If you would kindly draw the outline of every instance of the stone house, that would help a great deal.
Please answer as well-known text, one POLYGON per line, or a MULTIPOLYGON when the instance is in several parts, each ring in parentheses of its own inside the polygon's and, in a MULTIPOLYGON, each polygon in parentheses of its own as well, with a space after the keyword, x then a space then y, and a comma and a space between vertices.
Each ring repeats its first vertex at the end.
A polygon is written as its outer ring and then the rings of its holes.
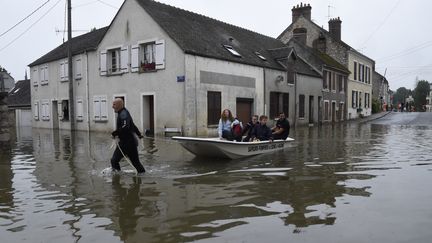
POLYGON ((0 92, 9 92, 14 87, 15 83, 15 81, 13 77, 8 73, 6 69, 5 69, 0 66, 0 92))
MULTIPOLYGON (((286 47, 281 41, 235 26, 184 10, 150 0, 126 0, 109 26, 72 39, 73 53, 76 128, 80 130, 103 131, 111 131, 115 126, 115 115, 110 106, 111 100, 117 97, 123 98, 138 127, 151 133, 164 134, 168 128, 174 128, 189 136, 207 136, 215 134, 218 120, 222 109, 228 108, 245 123, 252 114, 269 114, 275 110, 281 111, 294 104, 294 95, 283 95, 294 91, 293 85, 279 80, 287 80, 288 73, 286 67, 278 61, 271 50, 286 47), (276 99, 271 97, 272 92, 283 93, 276 99)), ((70 129, 69 114, 66 42, 40 58, 31 64, 33 126, 37 127, 70 129)), ((294 107, 288 111, 290 122, 293 122, 294 107)))
POLYGON ((311 6, 301 4, 293 7, 292 12, 292 23, 278 37, 282 42, 287 43, 293 38, 306 45, 328 55, 348 69, 350 73, 348 77, 346 90, 347 104, 347 110, 348 120, 360 116, 369 116, 371 113, 371 101, 373 74, 372 70, 374 69, 375 62, 370 58, 362 54, 341 40, 341 27, 342 21, 338 18, 329 20, 329 29, 328 31, 314 23, 311 19, 311 6))
POLYGON ((389 92, 389 83, 387 79, 382 75, 378 72, 374 71, 372 87, 372 99, 378 101, 380 104, 382 109, 386 109, 387 105, 391 104, 391 98, 389 92))

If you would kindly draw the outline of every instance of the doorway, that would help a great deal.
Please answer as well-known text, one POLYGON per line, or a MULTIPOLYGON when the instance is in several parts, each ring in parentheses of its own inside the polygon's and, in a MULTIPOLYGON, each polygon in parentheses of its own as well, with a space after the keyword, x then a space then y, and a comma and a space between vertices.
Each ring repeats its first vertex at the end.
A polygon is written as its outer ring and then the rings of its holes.
POLYGON ((59 110, 59 105, 58 101, 52 101, 52 121, 53 129, 59 129, 59 122, 60 116, 59 118, 59 113, 58 108, 59 110))
POLYGON ((152 95, 143 95, 142 117, 142 119, 143 124, 142 125, 144 133, 147 136, 154 136, 155 131, 154 126, 154 96, 152 95))
POLYGON ((253 99, 243 98, 237 98, 236 103, 236 113, 238 114, 232 114, 237 117, 238 120, 244 124, 248 123, 252 116, 253 104, 253 99))
POLYGON ((336 122, 336 102, 333 101, 332 104, 332 108, 331 106, 332 112, 331 110, 332 114, 332 122, 336 122))
POLYGON ((314 96, 309 96, 309 124, 313 124, 314 122, 314 96))

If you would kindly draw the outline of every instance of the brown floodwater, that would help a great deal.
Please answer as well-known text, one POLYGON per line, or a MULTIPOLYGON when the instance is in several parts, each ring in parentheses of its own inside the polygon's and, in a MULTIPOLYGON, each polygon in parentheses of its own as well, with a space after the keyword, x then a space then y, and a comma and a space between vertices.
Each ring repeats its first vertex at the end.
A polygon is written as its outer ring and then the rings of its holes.
POLYGON ((0 153, 0 242, 245 242, 430 242, 432 238, 432 189, 432 123, 410 125, 401 122, 409 115, 392 114, 374 123, 351 123, 339 125, 296 129, 291 136, 297 140, 290 148, 271 154, 230 161, 198 158, 183 149, 177 142, 165 138, 146 139, 140 149, 140 157, 148 172, 142 177, 135 177, 126 161, 122 162, 125 173, 120 175, 105 175, 101 172, 108 167, 113 148, 109 134, 42 130, 27 128, 19 129, 10 150, 0 153))

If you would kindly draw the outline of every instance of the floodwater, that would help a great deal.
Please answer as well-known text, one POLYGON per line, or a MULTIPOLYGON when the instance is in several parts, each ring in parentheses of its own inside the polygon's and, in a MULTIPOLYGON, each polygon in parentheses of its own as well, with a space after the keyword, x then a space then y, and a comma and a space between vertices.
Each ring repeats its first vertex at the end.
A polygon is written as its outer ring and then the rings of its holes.
POLYGON ((146 139, 140 154, 148 173, 142 177, 135 177, 127 163, 123 162, 125 174, 108 176, 101 173, 106 168, 113 149, 109 134, 40 130, 25 128, 18 130, 10 152, 0 154, 0 242, 234 242, 430 242, 432 237, 432 189, 432 118, 430 114, 408 113, 393 113, 370 123, 351 123, 339 125, 297 129, 292 135, 296 140, 293 147, 272 154, 231 161, 195 158, 176 142, 168 139, 146 139))

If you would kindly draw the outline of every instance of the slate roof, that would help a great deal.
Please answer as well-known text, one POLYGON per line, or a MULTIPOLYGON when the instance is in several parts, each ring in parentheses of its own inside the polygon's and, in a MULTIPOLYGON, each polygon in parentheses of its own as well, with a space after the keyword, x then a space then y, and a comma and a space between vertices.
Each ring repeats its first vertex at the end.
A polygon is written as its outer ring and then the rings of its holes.
MULTIPOLYGON (((104 27, 76 37, 72 38, 72 55, 76 55, 82 53, 86 51, 95 50, 102 39, 104 35, 108 28, 109 27, 104 27)), ((67 46, 68 40, 66 42, 49 52, 35 61, 28 65, 30 67, 61 59, 67 57, 67 46)))
POLYGON ((336 70, 346 74, 350 74, 350 71, 344 66, 328 55, 319 51, 316 49, 307 46, 303 44, 293 38, 286 44, 290 47, 293 47, 296 51, 297 55, 304 59, 307 63, 313 66, 322 73, 323 68, 328 68, 336 70))
POLYGON ((251 65, 276 69, 284 70, 282 66, 275 61, 267 50, 285 46, 281 41, 246 29, 229 24, 198 14, 168 5, 151 0, 136 0, 139 4, 166 32, 183 50, 185 53, 251 65), (222 45, 230 45, 243 57, 236 57, 226 50, 222 45), (264 61, 257 56, 255 52, 262 54, 268 61, 264 61))
POLYGON ((382 75, 379 73, 375 71, 374 70, 373 75, 374 83, 378 83, 377 84, 381 83, 382 79, 383 80, 385 81, 383 82, 388 84, 388 80, 382 75))
MULTIPOLYGON (((374 61, 374 60, 367 56, 361 53, 342 40, 336 39, 331 35, 330 36, 330 32, 325 29, 317 24, 311 20, 302 16, 304 19, 308 21, 317 28, 324 34, 326 38, 329 38, 339 43, 346 48, 351 51, 355 52, 356 54, 368 59, 372 61, 374 61)), ((292 23, 276 38, 279 39, 291 28, 291 26, 295 23, 292 23)))
POLYGON ((285 65, 287 70, 290 71, 309 76, 322 78, 321 74, 314 70, 310 65, 305 62, 300 58, 297 58, 297 54, 295 49, 292 47, 285 47, 281 48, 269 50, 270 54, 276 59, 280 61, 285 65), (290 60, 291 56, 289 56, 293 53, 296 59, 294 62, 290 60))
POLYGON ((22 80, 15 83, 15 87, 10 91, 7 99, 9 108, 14 108, 27 107, 27 108, 31 107, 31 103, 30 84, 30 80, 26 79, 28 80, 22 80))

